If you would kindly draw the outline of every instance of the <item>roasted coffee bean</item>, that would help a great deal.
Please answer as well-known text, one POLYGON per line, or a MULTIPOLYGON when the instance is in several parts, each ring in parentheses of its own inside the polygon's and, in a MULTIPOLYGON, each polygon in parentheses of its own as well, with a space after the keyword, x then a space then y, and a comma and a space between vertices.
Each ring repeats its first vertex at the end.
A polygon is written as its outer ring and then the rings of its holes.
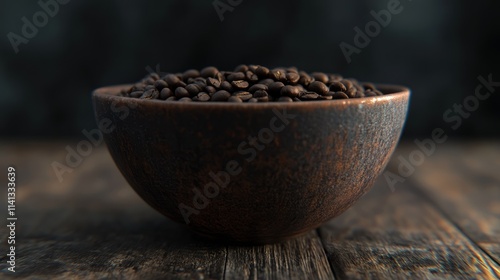
POLYGON ((247 80, 251 82, 257 82, 258 80, 258 76, 251 71, 247 71, 245 75, 247 80))
POLYGON ((371 83, 359 83, 355 78, 344 79, 341 75, 316 72, 309 74, 294 67, 279 67, 271 70, 267 67, 256 65, 240 65, 233 71, 220 71, 215 67, 210 66, 199 71, 195 69, 188 70, 183 73, 167 74, 162 77, 155 73, 149 74, 139 82, 128 88, 120 91, 121 96, 135 98, 190 102, 186 100, 201 102, 214 101, 226 101, 237 102, 241 101, 248 102, 262 102, 275 101, 288 102, 292 101, 297 102, 309 100, 324 100, 348 98, 362 98, 368 96, 378 96, 383 94, 371 83))
POLYGON ((332 95, 331 95, 333 99, 348 99, 349 97, 343 92, 336 92, 332 95))
POLYGON ((329 90, 327 86, 322 82, 318 81, 314 81, 308 86, 308 90, 311 91, 313 91, 317 93, 322 95, 326 94, 329 90))
POLYGON ((331 95, 319 95, 318 98, 318 100, 329 100, 333 99, 331 95))
POLYGON ((192 102, 192 99, 188 97, 184 97, 182 98, 181 98, 177 101, 180 102, 192 102))
POLYGON ((214 78, 219 72, 219 70, 215 67, 210 67, 210 66, 205 68, 200 71, 200 75, 205 78, 209 78, 210 77, 214 78))
POLYGON ((222 82, 220 87, 222 90, 231 91, 229 92, 233 91, 232 85, 227 81, 223 81, 225 82, 222 82))
POLYGON ((129 94, 131 96, 129 97, 137 98, 141 97, 143 95, 144 91, 134 91, 129 94))
POLYGON ((308 92, 304 93, 304 94, 300 96, 300 100, 301 99, 305 101, 314 100, 318 99, 319 96, 320 95, 315 92, 308 92))
POLYGON ((216 92, 217 90, 215 87, 211 86, 206 86, 205 89, 206 92, 210 94, 212 94, 216 92))
POLYGON ((278 98, 278 101, 281 102, 293 102, 293 99, 287 96, 282 96, 278 98))
POLYGON ((175 90, 175 97, 178 99, 185 97, 189 97, 190 95, 187 89, 183 87, 177 87, 175 90))
POLYGON ((201 89, 198 85, 194 84, 190 84, 186 86, 186 89, 190 95, 190 96, 194 96, 198 94, 201 90, 201 89))
POLYGON ((336 92, 340 91, 342 92, 346 92, 347 90, 347 89, 343 83, 339 82, 335 82, 331 83, 330 87, 330 91, 336 92))
POLYGON ((144 92, 140 98, 143 99, 157 99, 160 94, 156 88, 152 89, 151 89, 144 92))
POLYGON ((345 79, 340 82, 345 86, 347 90, 346 91, 352 88, 353 86, 351 81, 345 79))
POLYGON ((296 84, 299 80, 300 79, 300 75, 298 73, 294 72, 290 72, 286 74, 286 78, 288 82, 292 84, 296 84))
POLYGON ((297 97, 300 95, 301 91, 299 87, 295 86, 287 85, 282 88, 280 92, 282 96, 297 97))
POLYGON ((269 72, 269 69, 266 67, 262 66, 258 66, 255 70, 254 72, 258 77, 263 78, 267 76, 269 72))
POLYGON ((246 81, 242 80, 238 80, 236 81, 232 81, 231 84, 233 89, 236 90, 240 90, 247 89, 249 87, 249 83, 246 81))
POLYGON ((284 83, 280 82, 274 82, 268 86, 269 91, 272 93, 279 93, 284 86, 285 86, 284 83))
POLYGON ((221 84, 220 80, 217 80, 219 79, 209 77, 206 81, 207 85, 209 85, 215 88, 220 88, 221 84))
POLYGON ((157 88, 153 85, 147 85, 144 90, 145 91, 151 90, 157 88))
POLYGON ((181 81, 176 75, 172 74, 168 74, 164 77, 164 81, 170 86, 177 86, 181 81))
POLYGON ((249 70, 249 67, 246 65, 242 64, 242 65, 237 66, 234 71, 235 72, 242 72, 244 73, 249 70))
POLYGON ((231 74, 227 76, 227 81, 231 82, 237 80, 244 80, 246 77, 245 73, 239 72, 234 72, 236 73, 231 73, 231 74))
POLYGON ((168 87, 168 85, 166 81, 160 79, 155 81, 154 86, 155 86, 157 90, 161 91, 164 88, 168 87))
POLYGON ((200 76, 200 72, 199 71, 194 69, 191 69, 186 71, 182 74, 182 78, 185 82, 186 81, 190 78, 195 78, 200 76))
POLYGON ((244 101, 246 101, 252 98, 253 96, 250 92, 244 91, 239 91, 241 92, 236 92, 232 95, 237 97, 244 101))
POLYGON ((305 72, 304 71, 300 71, 299 73, 300 77, 298 83, 303 85, 307 87, 314 79, 309 75, 305 72))
POLYGON ((328 83, 329 78, 327 74, 319 72, 315 72, 310 75, 317 81, 319 81, 326 84, 327 83, 328 83))
POLYGON ((171 89, 167 87, 165 88, 163 88, 160 93, 160 99, 165 100, 170 97, 174 95, 171 89))
POLYGON ((252 93, 258 90, 266 90, 266 91, 268 90, 268 86, 259 83, 259 84, 252 85, 248 90, 248 91, 252 93))
POLYGON ((353 87, 349 88, 346 92, 346 95, 350 97, 348 98, 354 98, 356 96, 356 92, 357 92, 355 88, 353 87))
POLYGON ((210 100, 210 95, 208 95, 208 94, 204 92, 200 92, 196 97, 197 97, 197 100, 201 102, 205 102, 210 100))
POLYGON ((227 101, 228 99, 231 95, 228 91, 224 90, 219 90, 221 91, 217 91, 212 97, 212 101, 227 101))
POLYGON ((243 102, 242 99, 238 98, 240 97, 234 96, 230 96, 227 101, 230 102, 241 103, 243 102))
POLYGON ((268 93, 264 90, 257 90, 257 91, 253 93, 253 97, 256 98, 267 97, 268 95, 268 93))

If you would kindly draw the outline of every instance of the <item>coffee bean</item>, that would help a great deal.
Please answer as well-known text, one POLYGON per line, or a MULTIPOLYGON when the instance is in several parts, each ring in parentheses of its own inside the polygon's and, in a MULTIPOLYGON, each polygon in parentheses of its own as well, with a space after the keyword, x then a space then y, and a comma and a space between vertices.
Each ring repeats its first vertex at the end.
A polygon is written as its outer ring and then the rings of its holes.
POLYGON ((178 99, 185 97, 189 97, 190 95, 186 88, 182 87, 177 87, 175 90, 175 97, 178 99))
POLYGON ((304 93, 304 94, 300 96, 300 100, 301 99, 305 101, 314 100, 318 99, 319 96, 320 95, 315 92, 308 92, 304 93))
POLYGON ((188 97, 184 97, 182 98, 181 98, 177 101, 180 102, 192 102, 192 99, 188 97))
POLYGON ((269 72, 269 69, 267 67, 259 66, 255 69, 254 73, 257 75, 257 76, 262 78, 267 76, 269 72))
POLYGON ((214 78, 219 72, 219 71, 216 67, 212 67, 211 66, 204 68, 200 71, 200 75, 205 78, 209 78, 210 77, 214 78))
POLYGON ((268 97, 268 93, 264 90, 257 90, 257 91, 253 93, 253 97, 258 99, 259 98, 264 97, 268 97))
POLYGON ((193 69, 185 71, 182 75, 182 80, 186 81, 190 78, 195 78, 200 76, 200 72, 197 70, 193 69))
POLYGON ((239 97, 235 96, 230 96, 227 101, 230 102, 241 103, 243 102, 239 97))
POLYGON ((336 92, 340 91, 345 92, 347 91, 347 89, 343 83, 339 82, 334 82, 332 83, 331 83, 330 87, 330 91, 336 92))
POLYGON ((308 86, 308 90, 311 91, 313 91, 317 93, 322 95, 326 94, 329 90, 327 86, 322 82, 318 81, 314 81, 308 86))
POLYGON ((259 83, 259 84, 252 85, 248 90, 248 91, 252 93, 258 90, 266 90, 266 91, 268 90, 268 86, 259 83))
POLYGON ((151 89, 150 89, 144 92, 142 96, 139 98, 144 99, 157 99, 159 97, 159 93, 157 89, 155 88, 151 89))
POLYGON ((317 81, 319 81, 326 84, 326 82, 327 84, 329 79, 327 74, 319 72, 315 72, 310 75, 317 81))
POLYGON ((331 95, 333 99, 348 99, 349 97, 343 92, 336 92, 332 95, 331 95))
POLYGON ((164 77, 164 81, 170 86, 177 86, 181 81, 176 75, 172 74, 168 74, 164 77))
POLYGON ((350 88, 346 91, 346 95, 350 98, 354 98, 356 96, 356 92, 357 92, 355 88, 353 87, 350 88))
POLYGON ((171 89, 167 87, 165 88, 163 88, 160 93, 160 99, 165 100, 170 97, 174 95, 171 89))
POLYGON ((238 91, 240 92, 236 92, 232 95, 237 97, 244 101, 246 101, 252 98, 253 96, 250 92, 244 91, 238 91))
POLYGON ((156 80, 154 84, 155 87, 160 91, 164 88, 168 87, 168 85, 166 81, 162 80, 156 80))
POLYGON ((346 91, 352 88, 353 86, 351 81, 345 79, 340 82, 345 86, 347 90, 346 91))
POLYGON ((251 71, 247 71, 245 77, 246 75, 246 79, 251 82, 257 82, 258 80, 258 76, 251 71))
POLYGON ((331 95, 319 95, 318 98, 320 100, 331 100, 333 99, 331 95))
POLYGON ((299 87, 295 86, 287 85, 282 88, 280 92, 282 96, 297 97, 300 95, 301 91, 299 87))
POLYGON ((287 96, 282 96, 280 97, 279 97, 278 101, 281 102, 293 102, 293 99, 287 96))
POLYGON ((213 78, 209 77, 206 81, 207 85, 209 85, 215 88, 220 88, 221 84, 220 80, 213 78))
POLYGON ((144 91, 134 91, 130 93, 130 97, 137 98, 141 97, 143 95, 144 91))
POLYGON ((217 90, 215 87, 211 86, 206 86, 205 89, 206 92, 210 94, 212 94, 216 92, 217 90))
POLYGON ((286 79, 287 79, 289 83, 294 84, 295 84, 299 81, 300 77, 301 76, 297 73, 293 72, 290 72, 286 74, 286 79))
POLYGON ((224 90, 219 90, 221 91, 217 91, 212 97, 212 101, 227 101, 228 99, 231 95, 228 91, 224 90))
POLYGON ((190 96, 194 96, 198 94, 201 90, 201 89, 198 85, 194 84, 190 84, 186 86, 186 89, 190 95, 190 96))
POLYGON ((208 94, 204 92, 200 92, 196 97, 197 97, 197 100, 201 102, 205 102, 210 100, 210 95, 208 95, 208 94))
POLYGON ((309 75, 305 72, 304 71, 300 71, 299 73, 300 77, 298 83, 303 85, 307 87, 314 79, 309 75))
POLYGON ((274 82, 268 86, 269 91, 272 93, 279 93, 284 86, 285 86, 284 83, 280 82, 274 82))
POLYGON ((147 99, 159 99, 169 101, 178 101, 187 102, 191 101, 204 102, 210 101, 251 102, 262 102, 275 101, 288 102, 292 101, 297 102, 312 100, 323 100, 353 98, 359 98, 384 95, 371 83, 359 83, 355 78, 344 79, 341 75, 316 72, 309 74, 304 71, 300 71, 295 67, 279 67, 271 70, 267 67, 256 65, 239 65, 232 71, 219 71, 216 67, 210 66, 201 70, 191 69, 181 73, 167 74, 162 77, 155 73, 149 74, 139 82, 130 87, 120 91, 120 95, 124 97, 147 99))
POLYGON ((232 86, 228 81, 224 81, 224 83, 223 81, 220 87, 223 90, 230 91, 230 93, 233 89, 232 86))
POLYGON ((246 65, 242 64, 242 65, 237 66, 234 71, 235 72, 242 72, 244 73, 249 70, 249 67, 246 65))
POLYGON ((227 76, 227 80, 230 82, 237 80, 244 80, 246 77, 245 73, 239 72, 234 72, 236 73, 231 73, 231 74, 227 76))
POLYGON ((236 81, 232 81, 231 83, 232 87, 234 90, 238 90, 247 89, 249 87, 249 83, 246 81, 242 80, 238 80, 236 81))

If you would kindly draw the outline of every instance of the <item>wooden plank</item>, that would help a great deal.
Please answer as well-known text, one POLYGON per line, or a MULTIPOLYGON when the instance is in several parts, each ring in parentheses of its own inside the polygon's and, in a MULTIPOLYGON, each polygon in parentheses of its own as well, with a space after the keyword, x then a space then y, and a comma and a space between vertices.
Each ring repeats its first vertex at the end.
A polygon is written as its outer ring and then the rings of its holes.
POLYGON ((414 178, 427 196, 471 239, 498 264, 500 263, 500 143, 486 142, 478 142, 473 144, 466 145, 450 144, 440 148, 422 166, 418 168, 414 178))
POLYGON ((320 234, 335 275, 340 279, 364 279, 369 278, 386 279, 493 279, 500 276, 498 265, 494 263, 479 249, 472 243, 428 201, 412 189, 413 185, 406 183, 404 187, 399 187, 395 192, 391 192, 385 181, 379 180, 374 188, 353 207, 339 217, 320 229, 320 234))
POLYGON ((171 279, 222 279, 226 257, 226 247, 206 242, 197 238, 184 228, 169 221, 146 205, 128 186, 114 165, 106 150, 102 147, 86 158, 83 164, 67 175, 61 184, 57 181, 50 166, 51 160, 64 160, 64 144, 56 149, 38 150, 21 149, 16 151, 18 159, 8 155, 4 159, 16 161, 18 172, 18 208, 19 226, 17 230, 17 250, 16 275, 11 275, 6 272, 5 255, 1 255, 0 278, 73 279, 171 279), (52 159, 50 151, 56 152, 52 159))
POLYGON ((321 244, 321 242, 315 230, 305 235, 280 244, 276 244, 261 246, 244 246, 234 247, 232 246, 228 248, 228 259, 226 267, 225 279, 233 279, 237 280, 244 279, 335 279, 321 244))

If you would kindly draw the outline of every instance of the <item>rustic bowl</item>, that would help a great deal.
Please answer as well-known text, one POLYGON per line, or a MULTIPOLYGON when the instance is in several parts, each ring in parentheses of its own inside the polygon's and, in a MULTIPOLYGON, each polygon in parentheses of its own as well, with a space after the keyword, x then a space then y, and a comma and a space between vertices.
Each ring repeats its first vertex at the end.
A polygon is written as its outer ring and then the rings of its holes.
POLYGON ((388 94, 383 96, 341 100, 282 103, 275 102, 265 103, 182 103, 121 97, 118 92, 126 86, 103 87, 94 91, 93 100, 97 121, 116 165, 136 192, 155 209, 175 221, 186 224, 197 233, 223 240, 256 243, 277 242, 313 229, 345 211, 370 188, 387 163, 397 143, 405 121, 409 98, 409 89, 399 86, 379 85, 381 91, 388 94))

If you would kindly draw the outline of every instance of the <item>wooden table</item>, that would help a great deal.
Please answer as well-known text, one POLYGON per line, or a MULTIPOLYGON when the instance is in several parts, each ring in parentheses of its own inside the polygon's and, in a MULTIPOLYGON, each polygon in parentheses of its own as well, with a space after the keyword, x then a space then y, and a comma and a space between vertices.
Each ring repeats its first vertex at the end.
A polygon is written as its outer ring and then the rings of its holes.
MULTIPOLYGON (((238 246, 210 243, 196 237, 183 227, 168 220, 148 207, 129 187, 113 163, 104 145, 95 149, 72 173, 65 174, 63 182, 59 183, 51 167, 53 160, 64 162, 66 143, 0 143, 2 220, 6 224, 6 165, 13 164, 17 169, 17 183, 16 274, 7 273, 6 241, 7 233, 3 224, 0 228, 2 240, 0 279, 30 278, 35 279, 315 279, 407 279, 411 278, 450 279, 498 279, 500 275, 500 143, 490 142, 445 143, 439 146, 435 154, 425 159, 425 163, 417 167, 414 174, 391 190, 383 177, 354 207, 317 230, 285 243, 262 246, 238 246)), ((401 145, 388 168, 396 174, 399 162, 397 153, 406 157, 416 147, 412 144, 401 145)))

